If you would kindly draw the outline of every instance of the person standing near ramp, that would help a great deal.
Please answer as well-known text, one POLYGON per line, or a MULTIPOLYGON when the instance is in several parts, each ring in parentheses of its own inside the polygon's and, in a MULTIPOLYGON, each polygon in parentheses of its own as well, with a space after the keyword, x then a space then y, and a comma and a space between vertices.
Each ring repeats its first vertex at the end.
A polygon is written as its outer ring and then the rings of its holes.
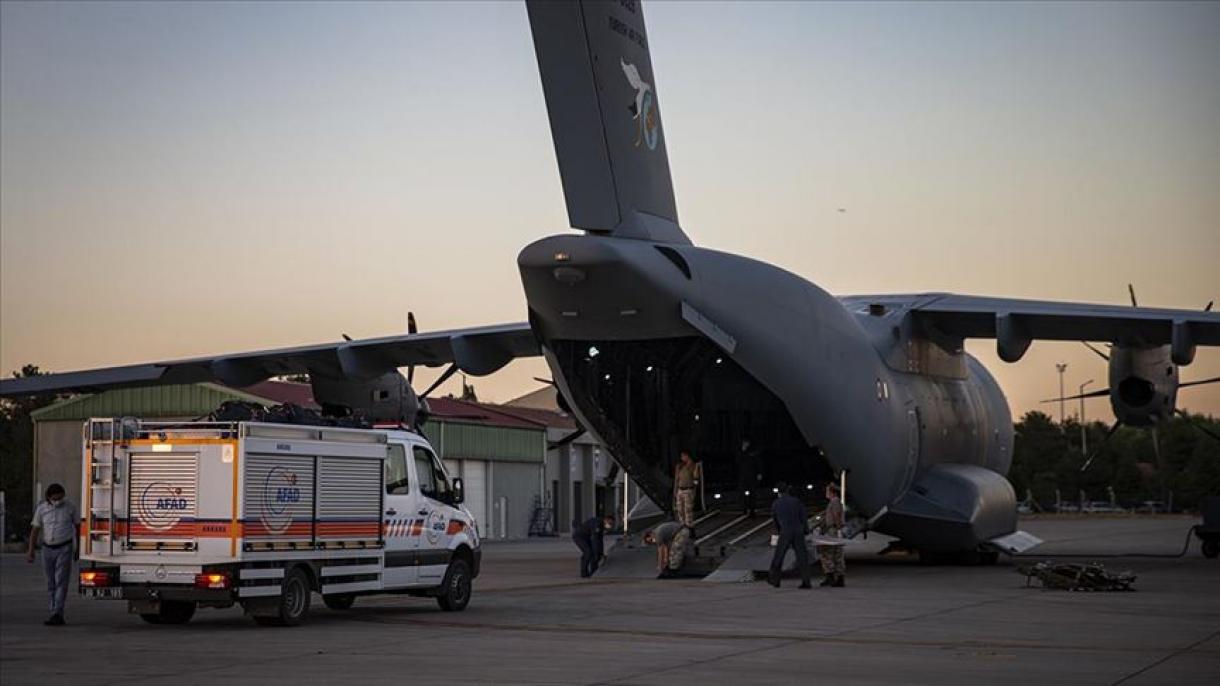
POLYGON ((777 588, 781 586, 782 565, 788 548, 793 548, 802 582, 798 588, 807 589, 811 588, 811 573, 805 539, 808 515, 804 504, 797 498, 791 495, 791 486, 782 482, 776 485, 780 494, 772 506, 773 519, 778 529, 778 540, 768 575, 768 582, 777 588))
POLYGON ((695 491, 698 479, 698 466, 687 451, 681 451, 679 463, 675 466, 674 481, 674 495, 675 517, 679 523, 687 527, 692 527, 694 523, 694 511, 695 491))
MULTIPOLYGON (((834 587, 845 587, 845 568, 844 545, 817 545, 816 548, 825 577, 820 585, 834 587)), ((823 518, 822 531, 825 535, 840 538, 845 524, 845 518, 844 507, 840 498, 839 488, 833 484, 828 484, 825 493, 828 500, 828 504, 823 518)))

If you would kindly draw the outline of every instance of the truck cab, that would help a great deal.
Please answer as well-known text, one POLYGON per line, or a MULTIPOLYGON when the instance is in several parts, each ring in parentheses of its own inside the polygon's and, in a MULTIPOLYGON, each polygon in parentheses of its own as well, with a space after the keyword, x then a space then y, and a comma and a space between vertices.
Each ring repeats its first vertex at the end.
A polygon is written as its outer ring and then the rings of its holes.
POLYGON ((464 506, 461 479, 451 479, 429 443, 416 433, 396 431, 389 434, 388 454, 385 464, 384 530, 385 544, 385 571, 383 576, 387 587, 439 587, 455 562, 459 560, 466 570, 449 578, 449 583, 461 586, 449 590, 458 600, 469 597, 469 583, 479 572, 481 552, 476 520, 464 506))

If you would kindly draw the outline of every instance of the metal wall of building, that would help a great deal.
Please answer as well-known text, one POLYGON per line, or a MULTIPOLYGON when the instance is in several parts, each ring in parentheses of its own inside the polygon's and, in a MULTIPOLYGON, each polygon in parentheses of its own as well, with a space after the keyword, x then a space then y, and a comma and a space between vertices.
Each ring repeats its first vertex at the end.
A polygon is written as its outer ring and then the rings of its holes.
POLYGON ((83 508, 82 489, 83 422, 76 420, 58 421, 38 421, 34 423, 34 503, 40 502, 47 487, 52 483, 59 483, 65 487, 67 499, 83 508))
POLYGON ((495 462, 490 464, 490 495, 491 501, 490 518, 493 522, 493 529, 496 538, 527 538, 536 503, 539 502, 542 466, 541 462, 533 464, 506 462, 495 462))

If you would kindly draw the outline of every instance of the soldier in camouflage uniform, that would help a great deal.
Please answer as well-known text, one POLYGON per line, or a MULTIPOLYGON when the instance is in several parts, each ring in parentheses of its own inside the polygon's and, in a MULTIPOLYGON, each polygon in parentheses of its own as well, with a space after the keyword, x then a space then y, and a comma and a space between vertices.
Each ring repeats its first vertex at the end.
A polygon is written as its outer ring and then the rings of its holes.
MULTIPOLYGON (((845 568, 844 545, 817 545, 816 548, 825 577, 820 586, 845 587, 845 568)), ((822 533, 829 536, 841 537, 843 528, 845 524, 844 509, 838 487, 833 484, 828 484, 825 493, 829 502, 823 517, 822 528, 822 533)))
POLYGON ((659 578, 672 578, 676 576, 684 560, 687 545, 693 534, 691 529, 675 521, 661 523, 644 535, 644 544, 657 545, 659 578))
POLYGON ((692 459, 688 452, 682 450, 679 462, 675 467, 674 478, 674 496, 675 517, 679 523, 687 527, 694 526, 694 511, 695 491, 698 480, 698 466, 692 459))

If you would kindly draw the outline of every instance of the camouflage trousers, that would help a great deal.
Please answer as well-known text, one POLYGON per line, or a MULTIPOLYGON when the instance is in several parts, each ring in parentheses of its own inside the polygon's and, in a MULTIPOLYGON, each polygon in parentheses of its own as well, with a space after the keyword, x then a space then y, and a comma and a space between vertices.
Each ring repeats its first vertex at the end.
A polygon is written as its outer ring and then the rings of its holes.
POLYGON ((681 568, 686 553, 686 549, 691 537, 691 529, 687 527, 682 527, 675 535, 669 545, 668 564, 668 568, 675 571, 681 568))
POLYGON ((694 522, 694 507, 695 491, 692 489, 678 489, 675 495, 675 519, 681 524, 687 527, 693 526, 694 522))
POLYGON ((840 574, 845 574, 845 569, 844 546, 834 545, 817 545, 816 549, 823 572, 828 575, 833 573, 840 574))

